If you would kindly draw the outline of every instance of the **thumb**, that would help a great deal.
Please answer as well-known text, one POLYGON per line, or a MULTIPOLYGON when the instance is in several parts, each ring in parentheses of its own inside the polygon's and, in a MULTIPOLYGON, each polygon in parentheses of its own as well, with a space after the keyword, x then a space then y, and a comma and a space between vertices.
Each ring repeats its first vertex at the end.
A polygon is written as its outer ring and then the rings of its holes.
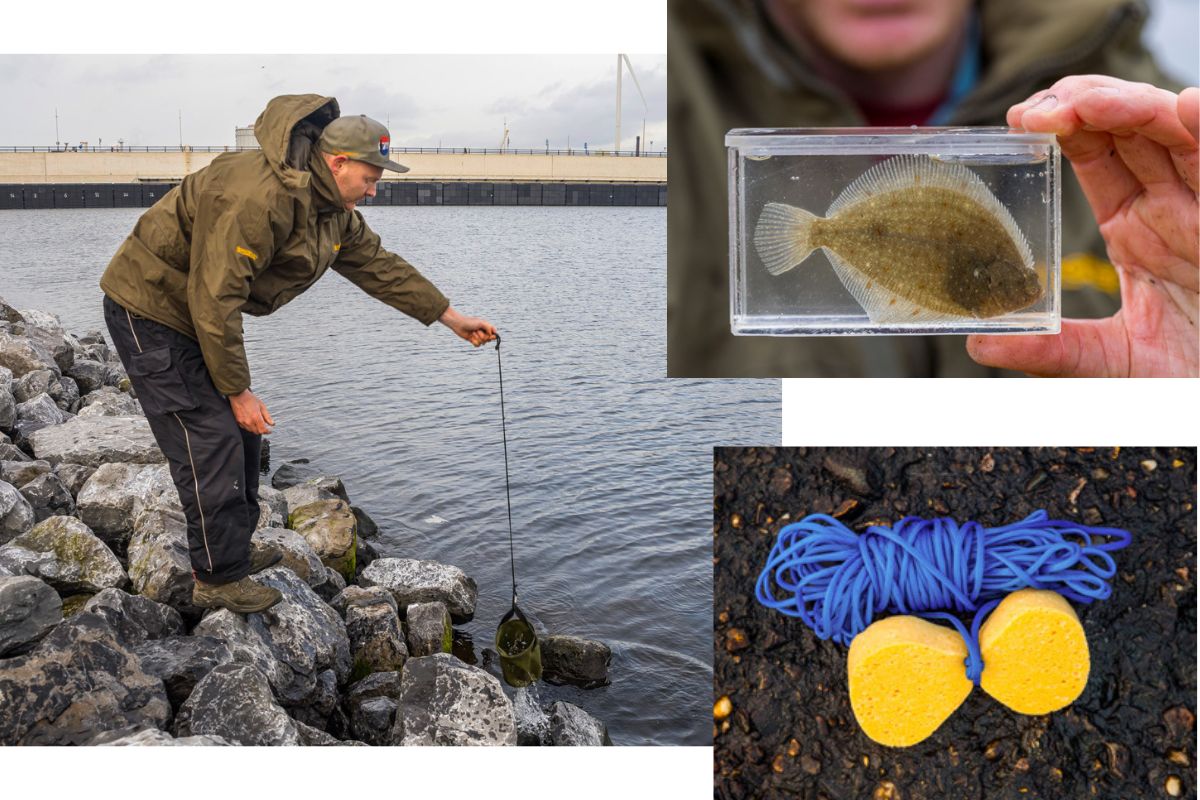
POLYGON ((1191 87, 1184 90, 1179 96, 1177 103, 1177 112, 1181 121, 1191 134, 1193 138, 1200 140, 1200 88, 1191 87))
POLYGON ((1114 377, 1128 374, 1129 368, 1124 328, 1116 317, 1100 320, 1063 320, 1061 333, 1056 335, 971 335, 967 341, 968 354, 976 361, 986 366, 1022 371, 1036 376, 1051 377, 1114 377))

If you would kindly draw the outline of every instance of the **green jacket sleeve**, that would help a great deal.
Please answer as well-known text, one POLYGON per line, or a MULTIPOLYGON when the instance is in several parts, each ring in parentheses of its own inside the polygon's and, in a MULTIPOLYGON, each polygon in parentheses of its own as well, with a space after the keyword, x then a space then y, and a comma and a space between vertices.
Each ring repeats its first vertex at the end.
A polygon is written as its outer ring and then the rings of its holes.
POLYGON ((273 235, 265 205, 253 199, 234 198, 213 190, 200 195, 192 231, 187 295, 189 310, 207 368, 218 391, 225 395, 234 395, 250 387, 250 375, 244 348, 241 309, 249 295, 251 281, 269 262, 273 249, 273 235))
POLYGON ((343 235, 341 247, 332 268, 370 295, 427 325, 437 320, 449 306, 449 300, 414 267, 401 257, 382 248, 379 236, 369 228, 358 211, 353 211, 343 235))

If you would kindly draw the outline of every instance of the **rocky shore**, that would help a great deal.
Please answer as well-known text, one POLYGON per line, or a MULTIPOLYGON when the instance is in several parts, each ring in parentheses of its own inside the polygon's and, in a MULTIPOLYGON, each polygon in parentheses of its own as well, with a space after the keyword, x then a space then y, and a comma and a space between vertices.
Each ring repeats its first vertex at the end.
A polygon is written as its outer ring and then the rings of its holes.
MULTIPOLYGON (((51 313, 14 309, 0 299, 0 744, 211 745, 611 745, 605 724, 569 702, 540 703, 536 686, 514 691, 502 683, 494 652, 485 649, 479 666, 453 655, 454 625, 473 618, 478 586, 462 569, 404 554, 379 553, 376 524, 351 501, 343 482, 300 461, 284 463, 260 487, 260 515, 253 545, 281 554, 283 560, 255 577, 283 593, 283 601, 265 612, 242 615, 193 607, 185 521, 177 492, 118 358, 99 331, 73 337, 51 313)), ((591 688, 607 684, 611 653, 604 643, 541 632, 545 681, 591 688)))

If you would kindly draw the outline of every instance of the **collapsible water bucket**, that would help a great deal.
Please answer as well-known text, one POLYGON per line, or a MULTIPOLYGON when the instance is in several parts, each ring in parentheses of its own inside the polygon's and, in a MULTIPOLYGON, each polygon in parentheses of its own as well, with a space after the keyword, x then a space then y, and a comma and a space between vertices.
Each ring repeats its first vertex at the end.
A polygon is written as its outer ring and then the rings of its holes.
POLYGON ((501 619, 495 638, 495 646, 499 656, 504 679, 510 686, 519 688, 530 685, 542 676, 542 665, 540 644, 535 631, 523 614, 514 603, 512 609, 501 619))

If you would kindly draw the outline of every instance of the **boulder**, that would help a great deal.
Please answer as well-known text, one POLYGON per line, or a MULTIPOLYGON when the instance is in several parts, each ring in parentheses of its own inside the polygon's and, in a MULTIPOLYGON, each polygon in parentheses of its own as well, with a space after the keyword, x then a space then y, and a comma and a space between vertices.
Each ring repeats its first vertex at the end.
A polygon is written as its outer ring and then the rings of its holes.
POLYGON ((549 746, 553 744, 549 717, 542 707, 535 683, 529 686, 518 688, 515 692, 513 700, 515 721, 519 746, 549 746))
POLYGON ((25 402, 19 403, 16 408, 17 417, 13 427, 18 443, 29 439, 32 434, 49 427, 56 427, 67 421, 70 415, 59 408, 51 396, 45 392, 25 402))
POLYGON ((312 586, 313 590, 325 601, 328 602, 347 587, 346 580, 336 571, 326 566, 322 565, 322 569, 324 570, 325 578, 323 582, 312 586))
POLYGON ((19 379, 29 372, 42 369, 61 372, 51 353, 47 352, 43 347, 26 337, 5 332, 0 332, 0 367, 5 367, 11 371, 13 378, 19 379))
POLYGON ((128 573, 134 591, 157 602, 170 606, 190 616, 197 612, 191 602, 193 582, 185 519, 182 513, 155 509, 142 512, 134 521, 134 531, 129 540, 127 552, 128 573))
POLYGON ((28 437, 35 455, 54 464, 64 462, 94 466, 112 462, 151 464, 166 461, 151 433, 148 422, 142 417, 124 416, 116 417, 104 416, 88 418, 74 417, 64 423, 35 431, 28 437))
POLYGON ((206 614, 192 631, 193 636, 208 636, 224 642, 232 654, 233 662, 253 667, 257 672, 266 677, 272 687, 286 684, 291 678, 290 672, 276 657, 270 648, 255 631, 251 629, 244 616, 225 609, 220 609, 206 614))
POLYGON ((377 525, 364 509, 355 505, 351 505, 351 510, 355 517, 357 525, 357 531, 360 538, 373 539, 379 535, 379 530, 377 525))
POLYGON ((430 656, 408 659, 402 672, 400 693, 397 698, 396 720, 392 732, 392 745, 516 745, 517 739, 512 703, 505 694, 498 679, 479 668, 466 664, 449 654, 441 653, 430 656))
POLYGON ((0 480, 5 481, 15 487, 20 487, 39 476, 51 472, 51 466, 48 462, 40 460, 0 460, 0 480))
POLYGON ((401 681, 400 672, 377 672, 353 684, 348 691, 346 703, 350 713, 350 730, 353 738, 372 745, 385 746, 391 743, 391 730, 394 724, 401 681))
POLYGON ((297 728, 300 738, 300 745, 305 746, 339 746, 344 744, 335 737, 321 729, 308 725, 301 721, 293 718, 293 723, 297 728))
POLYGON ((57 380, 60 387, 59 395, 55 397, 56 403, 62 411, 73 413, 79 409, 80 395, 78 386, 72 378, 63 376, 57 380))
POLYGON ((9 561, 10 557, 23 564, 23 572, 41 578, 61 593, 96 592, 106 588, 124 586, 129 580, 115 555, 86 525, 73 517, 57 516, 48 518, 0 548, 0 561, 9 561))
POLYGON ((115 633, 119 641, 126 646, 134 647, 144 642, 184 634, 183 620, 176 610, 148 598, 129 594, 116 588, 107 588, 97 593, 84 604, 83 611, 103 617, 115 633))
POLYGON ((549 715, 552 742, 556 746, 612 746, 605 724, 578 707, 566 702, 558 701, 551 705, 549 715))
POLYGON ((135 515, 146 508, 182 512, 182 506, 168 464, 107 463, 101 465, 86 482, 77 497, 78 516, 102 539, 119 551, 124 551, 132 531, 135 515))
POLYGON ((324 564, 340 573, 348 582, 353 580, 355 575, 356 533, 354 517, 347 503, 341 500, 320 500, 297 508, 291 506, 288 526, 306 539, 324 564))
POLYGON ((452 643, 452 630, 450 614, 442 602, 413 603, 408 607, 406 616, 407 628, 407 643, 410 656, 415 657, 425 656, 440 652, 450 652, 452 643))
POLYGON ((74 350, 66 338, 61 324, 54 315, 38 310, 24 310, 20 311, 25 317, 25 336, 34 346, 49 354, 57 372, 63 373, 70 369, 74 362, 74 350))
POLYGON ((163 728, 170 722, 171 710, 161 680, 144 672, 136 655, 119 643, 106 621, 95 615, 81 614, 58 625, 31 654, 0 662, 0 744, 46 745, 85 744, 99 732, 136 726, 163 728))
POLYGON ((144 416, 139 402, 130 395, 110 387, 105 386, 86 394, 81 399, 78 415, 82 417, 105 416, 144 416))
POLYGON ((268 486, 259 486, 258 493, 260 514, 256 529, 271 528, 285 528, 287 523, 288 515, 287 499, 282 492, 268 486))
POLYGON ((16 401, 9 389, 0 386, 0 429, 6 430, 11 429, 16 419, 16 401))
POLYGON ((0 545, 4 544, 29 530, 34 525, 34 512, 28 500, 14 486, 0 479, 0 545))
POLYGON ((348 496, 343 483, 339 477, 320 474, 315 468, 308 465, 307 460, 296 460, 282 463, 272 476, 271 485, 276 489, 281 491, 297 486, 311 486, 320 491, 327 492, 349 503, 348 496))
POLYGON ((62 603, 57 593, 48 585, 39 579, 29 576, 0 577, 0 659, 26 653, 62 620, 62 603))
POLYGON ((144 641, 133 648, 139 658, 144 672, 162 679, 172 708, 178 710, 191 694, 197 683, 214 668, 234 662, 232 652, 223 640, 214 637, 201 635, 189 636, 180 635, 144 641))
POLYGON ((409 655, 396 610, 386 603, 377 603, 370 605, 353 605, 347 608, 345 617, 353 665, 350 680, 356 680, 375 672, 400 671, 409 655))
POLYGON ((80 392, 85 394, 96 390, 103 386, 108 367, 105 363, 88 359, 75 359, 73 364, 65 371, 67 376, 73 379, 77 384, 80 392))
POLYGON ((603 643, 572 636, 551 635, 541 637, 541 649, 544 681, 554 684, 569 684, 588 689, 609 685, 608 671, 611 659, 611 649, 603 643))
MULTIPOLYGON (((9 441, 0 442, 0 461, 29 461, 34 460, 29 455, 13 444, 9 441)), ((7 438, 0 434, 0 437, 7 438)))
POLYGON ((29 503, 34 513, 35 522, 39 522, 53 516, 66 515, 74 515, 76 508, 74 498, 56 475, 49 473, 38 476, 21 487, 20 491, 29 503))
POLYGON ((20 312, 13 307, 9 305, 0 296, 0 322, 4 322, 24 324, 24 319, 20 312))
POLYGON ((106 746, 228 746, 238 744, 217 736, 193 736, 176 738, 164 731, 154 728, 142 728, 133 730, 110 731, 99 734, 88 743, 89 745, 106 746))
POLYGON ((477 584, 459 568, 432 561, 395 558, 381 558, 371 563, 360 576, 360 584, 366 586, 381 586, 391 591, 402 613, 406 612, 409 605, 416 603, 439 601, 445 604, 454 621, 459 623, 468 621, 473 617, 477 595, 477 584))
POLYGON ((281 566, 288 568, 311 587, 324 583, 326 579, 325 568, 305 538, 294 531, 276 527, 270 527, 255 531, 250 542, 253 548, 265 550, 282 556, 281 566))
POLYGON ((355 585, 346 587, 328 602, 344 619, 349 608, 355 606, 368 606, 376 604, 386 604, 398 615, 398 607, 394 598, 387 590, 381 587, 362 587, 355 585))
POLYGON ((36 398, 42 394, 47 394, 53 399, 57 400, 61 396, 62 388, 58 380, 59 376, 49 369, 39 369, 27 373, 19 379, 13 382, 12 389, 12 395, 17 403, 25 403, 36 398))
POLYGON ((328 491, 309 484, 302 484, 284 489, 283 494, 289 509, 293 510, 322 500, 339 500, 338 496, 328 491))
POLYGON ((95 471, 96 467, 65 463, 60 463, 53 466, 53 470, 73 497, 77 496, 86 482, 95 471))
POLYGON ((301 743, 300 734, 292 720, 276 701, 266 678, 253 667, 233 662, 215 667, 197 683, 192 693, 181 707, 175 723, 175 736, 182 737, 197 735, 217 736, 242 745, 297 745, 301 743))

